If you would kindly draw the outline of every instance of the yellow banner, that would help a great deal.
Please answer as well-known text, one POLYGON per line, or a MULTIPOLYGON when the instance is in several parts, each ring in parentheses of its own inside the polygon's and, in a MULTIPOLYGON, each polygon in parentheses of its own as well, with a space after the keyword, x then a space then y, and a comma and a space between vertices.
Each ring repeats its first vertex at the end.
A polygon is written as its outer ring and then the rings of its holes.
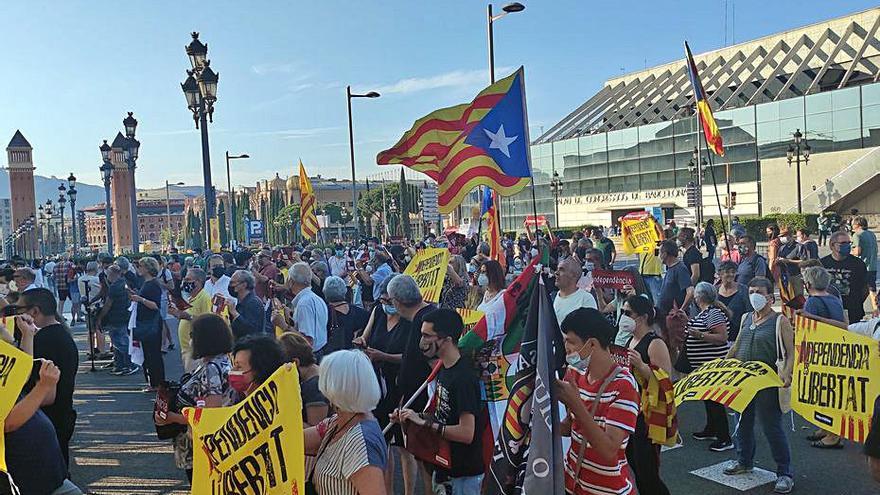
POLYGON ((221 250, 220 230, 219 223, 219 218, 209 218, 210 234, 210 243, 211 251, 218 254, 221 250))
POLYGON ((853 441, 864 442, 872 417, 875 399, 880 395, 880 354, 877 341, 809 318, 798 317, 796 321, 795 338, 795 350, 796 358, 793 372, 791 405, 793 410, 801 416, 819 427, 853 441))
MULTIPOLYGON (((17 401, 20 393, 31 373, 34 363, 33 357, 0 339, 0 431, 6 418, 17 401)), ((0 471, 6 472, 4 435, 0 435, 0 471)))
POLYGON ((266 382, 235 406, 220 408, 185 408, 184 412, 193 431, 193 471, 192 494, 220 495, 231 494, 291 495, 305 493, 303 429, 301 401, 297 370, 295 366, 282 366, 266 382))
POLYGON ((440 295, 445 277, 450 255, 449 249, 444 248, 427 248, 418 252, 409 264, 403 274, 412 276, 415 280, 425 301, 430 302, 439 302, 440 295))
POLYGON ((644 211, 644 214, 634 215, 630 214, 620 219, 621 226, 624 252, 629 254, 650 252, 656 248, 657 244, 660 240, 660 233, 658 230, 655 219, 648 213, 644 211))
POLYGON ((766 364, 755 361, 742 362, 736 359, 717 359, 701 366, 674 384, 676 407, 684 401, 697 400, 710 400, 721 404, 738 412, 743 412, 758 391, 771 387, 782 387, 782 382, 775 370, 766 364))

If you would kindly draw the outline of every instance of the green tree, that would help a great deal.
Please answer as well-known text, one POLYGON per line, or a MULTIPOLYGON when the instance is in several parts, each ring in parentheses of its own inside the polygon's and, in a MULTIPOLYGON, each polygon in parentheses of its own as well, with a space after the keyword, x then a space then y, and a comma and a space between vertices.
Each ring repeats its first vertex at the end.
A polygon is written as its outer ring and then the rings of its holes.
POLYGON ((160 244, 163 249, 171 245, 172 237, 172 232, 170 228, 164 228, 160 230, 159 237, 160 244))
POLYGON ((220 201, 218 209, 218 220, 220 231, 220 242, 222 246, 229 246, 229 238, 227 226, 227 218, 224 201, 220 201))
MULTIPOLYGON (((384 231, 383 202, 383 195, 382 188, 375 188, 361 195, 358 204, 359 212, 364 215, 368 226, 374 221, 380 234, 384 231)), ((387 213, 387 221, 390 232, 397 232, 403 224, 401 220, 402 210, 398 207, 401 203, 400 184, 394 183, 385 186, 384 196, 385 208, 384 212, 387 213), (392 213, 392 202, 397 209, 397 213, 392 213)), ((411 202, 411 196, 408 192, 405 197, 407 214, 411 213, 415 214, 419 213, 418 205, 411 202)))
POLYGON ((400 169, 400 179, 398 187, 399 193, 400 217, 402 224, 402 234, 407 238, 411 238, 411 228, 409 218, 410 211, 409 190, 406 183, 403 168, 400 169))
POLYGON ((324 215, 327 215, 331 224, 347 224, 354 218, 348 209, 336 204, 330 203, 324 206, 322 210, 324 215))
POLYGON ((294 228, 299 226, 300 208, 299 204, 290 204, 282 208, 272 220, 273 226, 284 233, 284 243, 288 244, 299 237, 298 230, 294 228))

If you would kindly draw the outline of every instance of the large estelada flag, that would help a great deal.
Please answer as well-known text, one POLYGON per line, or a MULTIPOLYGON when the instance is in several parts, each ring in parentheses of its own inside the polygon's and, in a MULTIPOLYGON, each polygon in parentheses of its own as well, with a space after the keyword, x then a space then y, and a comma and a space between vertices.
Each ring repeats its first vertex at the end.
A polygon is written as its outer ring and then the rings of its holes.
POLYGON ((300 216, 301 232, 303 236, 308 239, 314 239, 319 231, 319 227, 315 211, 316 207, 316 199, 311 182, 306 172, 301 159, 299 165, 300 209, 300 216))
POLYGON ((703 129, 708 146, 716 155, 723 156, 724 152, 722 138, 718 127, 713 116, 712 111, 701 82, 699 78, 698 71, 688 44, 685 41, 686 58, 689 75, 692 85, 700 121, 703 129))
POLYGON ((516 72, 484 89, 471 103, 440 109, 418 120, 393 147, 378 154, 377 164, 399 164, 426 174, 438 183, 438 206, 441 213, 450 213, 472 189, 481 185, 490 187, 503 196, 515 195, 526 186, 531 176, 528 129, 524 83, 524 70, 521 66, 516 72))

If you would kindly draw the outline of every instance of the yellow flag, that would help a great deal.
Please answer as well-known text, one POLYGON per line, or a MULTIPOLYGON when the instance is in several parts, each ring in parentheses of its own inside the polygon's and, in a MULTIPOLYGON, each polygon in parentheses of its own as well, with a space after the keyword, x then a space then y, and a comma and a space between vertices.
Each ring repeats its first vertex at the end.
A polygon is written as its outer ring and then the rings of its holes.
MULTIPOLYGON (((30 375, 34 361, 30 355, 3 341, 0 341, 0 428, 1 430, 6 418, 17 401, 20 393, 30 375)), ((7 472, 7 467, 5 461, 5 454, 4 435, 0 434, 0 471, 7 472)), ((12 318, 4 318, 4 320, 12 320, 12 318)))
POLYGON ((219 408, 185 408, 184 413, 192 429, 193 439, 193 470, 192 495, 248 494, 275 495, 305 494, 304 454, 302 410, 298 374, 295 366, 282 366, 257 389, 235 406, 219 408))
POLYGON ((425 301, 432 302, 439 302, 440 295, 445 277, 450 254, 449 250, 444 248, 428 248, 419 251, 413 258, 406 268, 404 274, 412 276, 415 280, 425 301))
POLYGON ((306 172, 301 159, 299 165, 300 207, 301 234, 308 239, 312 239, 316 237, 319 230, 319 227, 315 211, 316 205, 316 197, 313 190, 311 182, 306 172))

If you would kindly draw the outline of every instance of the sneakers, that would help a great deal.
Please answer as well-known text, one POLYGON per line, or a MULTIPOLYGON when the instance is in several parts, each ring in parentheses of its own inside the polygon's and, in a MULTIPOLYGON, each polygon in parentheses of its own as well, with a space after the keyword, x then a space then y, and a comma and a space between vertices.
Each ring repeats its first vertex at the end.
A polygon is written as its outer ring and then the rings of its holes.
POLYGON ((716 440, 710 445, 709 449, 714 452, 721 452, 735 448, 731 440, 716 440))
POLYGON ((140 371, 140 368, 136 366, 133 366, 124 371, 120 374, 123 376, 127 376, 132 375, 140 371))
POLYGON ((793 478, 784 475, 778 477, 776 481, 774 489, 774 493, 783 494, 787 494, 792 492, 794 484, 793 478))
POLYGON ((696 440, 700 441, 713 440, 718 440, 715 434, 708 431, 704 429, 703 431, 693 433, 692 437, 696 440))
POLYGON ((106 370, 112 369, 116 369, 115 366, 115 365, 112 361, 110 362, 105 364, 99 367, 99 369, 106 370))
POLYGON ((747 467, 741 464, 737 460, 728 466, 723 469, 723 473, 729 476, 745 474, 753 472, 753 467, 747 467))

